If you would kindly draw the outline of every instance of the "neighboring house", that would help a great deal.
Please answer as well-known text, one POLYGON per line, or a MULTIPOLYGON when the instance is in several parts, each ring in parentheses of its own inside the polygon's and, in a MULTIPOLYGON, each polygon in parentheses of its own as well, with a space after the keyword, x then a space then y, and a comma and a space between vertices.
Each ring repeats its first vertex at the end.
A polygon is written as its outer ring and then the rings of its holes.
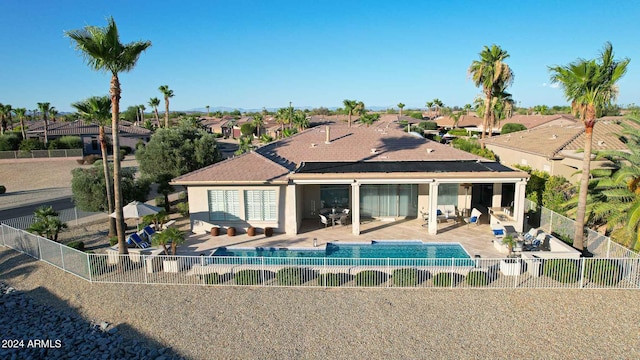
POLYGON ((482 127, 483 119, 473 115, 461 115, 456 125, 454 119, 449 116, 443 116, 436 119, 437 126, 444 129, 462 128, 466 129, 470 131, 479 131, 482 127))
MULTIPOLYGON (((562 176, 572 182, 577 182, 580 178, 579 172, 582 168, 585 133, 584 125, 579 122, 568 126, 554 125, 539 126, 532 129, 484 139, 487 148, 495 153, 499 158, 501 163, 509 166, 518 165, 530 166, 531 168, 547 172, 552 175, 562 176)), ((606 117, 598 120, 594 128, 592 147, 593 151, 602 150, 627 150, 627 146, 618 138, 623 129, 619 124, 624 119, 617 117, 606 117)), ((611 162, 598 160, 592 155, 591 169, 611 167, 611 162)), ((633 121, 628 123, 634 125, 633 121)))
MULTIPOLYGON (((288 138, 272 142, 253 151, 212 165, 173 179, 172 184, 187 187, 192 228, 195 232, 208 231, 213 225, 245 228, 252 226, 261 228, 271 227, 280 232, 297 235, 303 220, 318 221, 320 210, 334 207, 350 209, 352 217, 352 233, 360 234, 360 220, 367 218, 389 219, 414 218, 424 213, 435 214, 439 205, 452 205, 465 214, 474 207, 486 210, 491 207, 513 206, 516 229, 523 230, 525 189, 528 174, 430 140, 410 135, 400 130, 396 123, 378 122, 369 127, 357 125, 350 128, 341 124, 314 127, 288 138)), ((428 233, 437 234, 437 216, 429 216, 428 233)))
POLYGON ((553 115, 515 115, 500 122, 500 127, 507 123, 523 124, 527 129, 532 129, 541 126, 567 126, 581 123, 573 116, 568 114, 557 114, 553 115))
MULTIPOLYGON (((65 136, 79 136, 83 143, 83 150, 84 154, 100 154, 99 133, 99 126, 93 123, 84 122, 83 120, 78 120, 71 122, 50 122, 48 126, 48 141, 65 136)), ((119 130, 120 146, 129 146, 134 152, 138 142, 142 141, 145 145, 150 139, 152 134, 151 130, 136 126, 131 126, 129 122, 119 124, 119 130)), ((39 121, 30 124, 27 133, 27 138, 38 138, 44 141, 44 121, 39 121)), ((110 139, 112 132, 111 127, 108 125, 105 129, 106 136, 110 139)))

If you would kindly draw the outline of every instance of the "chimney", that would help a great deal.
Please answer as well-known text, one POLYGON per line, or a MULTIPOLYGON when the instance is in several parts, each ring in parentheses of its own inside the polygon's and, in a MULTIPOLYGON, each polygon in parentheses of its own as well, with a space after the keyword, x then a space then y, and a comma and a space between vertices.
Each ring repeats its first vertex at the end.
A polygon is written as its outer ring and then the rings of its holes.
POLYGON ((328 126, 326 126, 326 137, 325 144, 329 144, 331 143, 330 138, 331 140, 330 133, 330 127, 328 126))

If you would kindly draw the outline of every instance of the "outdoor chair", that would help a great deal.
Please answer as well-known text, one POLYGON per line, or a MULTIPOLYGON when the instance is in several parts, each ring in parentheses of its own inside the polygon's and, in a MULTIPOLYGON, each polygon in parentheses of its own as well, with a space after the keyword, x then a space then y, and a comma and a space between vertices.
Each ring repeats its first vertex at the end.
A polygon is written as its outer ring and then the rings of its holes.
POLYGON ((504 227, 497 225, 499 226, 492 226, 492 231, 495 238, 501 240, 505 237, 506 234, 506 230, 504 228, 504 227))
POLYGON ((146 234, 147 238, 148 239, 150 240, 151 239, 153 235, 157 233, 153 228, 147 225, 143 229, 144 234, 146 234))
POLYGON ((467 225, 473 224, 478 225, 480 217, 482 214, 478 209, 474 208, 471 212, 470 216, 469 218, 465 218, 465 223, 466 221, 467 225))
POLYGON ((345 215, 349 215, 350 211, 350 209, 343 209, 342 211, 345 215))
POLYGON ((537 237, 540 230, 536 228, 533 228, 523 235, 524 240, 527 242, 531 242, 537 237))
POLYGON ((337 223, 340 225, 347 225, 349 220, 349 218, 348 214, 344 214, 338 219, 337 223))
POLYGON ((319 215, 320 219, 320 223, 323 224, 324 224, 325 228, 329 225, 329 221, 328 221, 327 217, 321 214, 319 215))
POLYGON ((130 234, 126 241, 128 245, 134 245, 142 249, 150 248, 150 244, 143 240, 137 233, 130 234))

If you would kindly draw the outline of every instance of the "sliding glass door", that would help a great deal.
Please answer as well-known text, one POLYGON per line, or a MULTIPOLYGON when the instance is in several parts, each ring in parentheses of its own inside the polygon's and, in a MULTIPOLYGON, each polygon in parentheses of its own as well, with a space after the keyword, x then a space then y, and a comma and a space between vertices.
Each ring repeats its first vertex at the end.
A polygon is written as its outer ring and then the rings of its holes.
POLYGON ((417 216, 417 185, 405 184, 392 184, 388 185, 362 185, 360 188, 360 208, 361 216, 366 217, 413 217, 417 216))

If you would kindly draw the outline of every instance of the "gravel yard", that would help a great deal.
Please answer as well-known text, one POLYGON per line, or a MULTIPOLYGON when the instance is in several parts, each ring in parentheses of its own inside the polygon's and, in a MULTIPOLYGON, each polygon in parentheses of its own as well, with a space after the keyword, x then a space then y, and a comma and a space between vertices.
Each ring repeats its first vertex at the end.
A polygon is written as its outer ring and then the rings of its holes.
POLYGON ((49 265, 0 247, 0 281, 25 291, 39 303, 50 304, 79 313, 84 319, 113 323, 124 337, 142 339, 152 346, 170 347, 178 355, 196 359, 261 358, 295 359, 314 358, 544 358, 567 359, 640 358, 640 315, 636 305, 640 299, 639 291, 535 290, 348 289, 173 286, 155 285, 92 284, 49 265))

